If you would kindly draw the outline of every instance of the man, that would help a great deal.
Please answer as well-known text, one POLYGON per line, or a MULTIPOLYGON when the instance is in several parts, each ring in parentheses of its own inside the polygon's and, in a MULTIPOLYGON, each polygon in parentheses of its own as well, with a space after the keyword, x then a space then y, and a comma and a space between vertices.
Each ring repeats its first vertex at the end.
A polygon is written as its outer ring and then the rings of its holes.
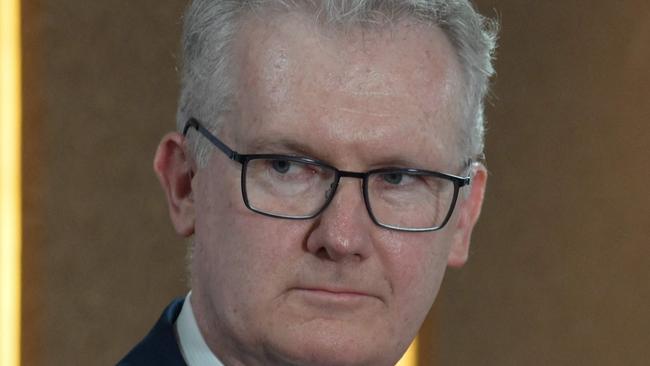
POLYGON ((483 150, 483 98, 486 93, 496 35, 467 1, 374 1, 368 0, 220 1, 196 0, 190 6, 184 20, 184 59, 177 131, 162 138, 153 164, 166 194, 173 226, 181 236, 192 238, 190 267, 192 292, 168 306, 156 327, 120 364, 131 365, 395 365, 414 338, 434 300, 446 267, 463 265, 467 258, 471 232, 479 215, 486 182, 486 169, 477 161, 483 150))

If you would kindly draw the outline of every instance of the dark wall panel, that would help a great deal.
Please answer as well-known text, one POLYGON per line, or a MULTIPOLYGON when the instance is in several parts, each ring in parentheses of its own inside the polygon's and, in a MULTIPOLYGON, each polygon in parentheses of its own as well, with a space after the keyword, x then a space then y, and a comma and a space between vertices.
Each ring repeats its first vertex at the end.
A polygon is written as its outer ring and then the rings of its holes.
POLYGON ((648 346, 650 290, 650 195, 648 191, 650 157, 650 3, 641 1, 607 1, 479 1, 485 13, 496 7, 503 26, 497 66, 499 73, 490 110, 487 152, 490 174, 485 209, 475 237, 470 261, 464 269, 449 273, 440 303, 438 347, 442 365, 646 365, 650 357, 648 346))
POLYGON ((183 1, 94 1, 59 0, 43 1, 45 74, 45 117, 43 130, 45 147, 45 196, 46 277, 44 282, 45 358, 47 365, 114 365, 148 330, 172 297, 182 295, 187 291, 184 270, 185 242, 176 239, 167 217, 163 194, 152 171, 152 158, 159 140, 164 133, 174 128, 177 88, 176 66, 183 1))

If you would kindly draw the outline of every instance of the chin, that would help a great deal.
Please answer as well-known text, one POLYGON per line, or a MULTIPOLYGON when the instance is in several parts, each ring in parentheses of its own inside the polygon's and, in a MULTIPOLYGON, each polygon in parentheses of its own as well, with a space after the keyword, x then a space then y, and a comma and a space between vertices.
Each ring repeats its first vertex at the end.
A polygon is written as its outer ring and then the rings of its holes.
POLYGON ((369 335, 352 332, 328 332, 327 326, 307 333, 303 333, 287 340, 275 349, 281 364, 300 366, 394 366, 401 356, 404 350, 396 344, 386 344, 385 340, 376 338, 386 336, 386 333, 369 335))
POLYGON ((358 349, 352 350, 343 350, 333 347, 321 347, 307 347, 300 349, 294 349, 293 352, 282 357, 282 365, 309 366, 393 366, 397 360, 392 362, 386 361, 386 358, 378 358, 379 355, 376 351, 371 354, 362 351, 358 349))

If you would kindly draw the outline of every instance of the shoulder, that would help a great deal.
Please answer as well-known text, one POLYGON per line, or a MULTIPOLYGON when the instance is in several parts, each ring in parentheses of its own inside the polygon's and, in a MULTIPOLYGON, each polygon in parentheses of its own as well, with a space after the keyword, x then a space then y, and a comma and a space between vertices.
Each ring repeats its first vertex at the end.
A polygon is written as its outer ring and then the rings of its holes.
POLYGON ((152 365, 167 366, 178 365, 182 366, 186 365, 177 342, 174 329, 174 323, 179 315, 184 301, 184 298, 177 298, 168 305, 157 322, 151 330, 116 366, 139 366, 152 365))

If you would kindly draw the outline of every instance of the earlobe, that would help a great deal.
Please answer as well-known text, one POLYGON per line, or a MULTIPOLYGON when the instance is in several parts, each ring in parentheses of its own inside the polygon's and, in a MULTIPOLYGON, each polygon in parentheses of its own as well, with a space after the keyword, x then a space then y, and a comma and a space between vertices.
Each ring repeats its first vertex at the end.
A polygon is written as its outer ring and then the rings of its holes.
POLYGON ((194 233, 195 214, 192 187, 192 178, 193 174, 192 163, 184 148, 184 137, 175 131, 164 136, 158 147, 154 159, 154 168, 167 199, 170 216, 173 225, 177 233, 182 236, 187 237, 194 233))
POLYGON ((474 172, 471 185, 468 187, 470 190, 469 194, 463 197, 461 192, 457 207, 459 216, 456 222, 455 232, 452 245, 448 257, 448 266, 453 267, 460 267, 464 265, 468 258, 470 244, 472 231, 477 221, 480 214, 483 201, 487 178, 487 170, 481 163, 474 163, 473 168, 474 172))

